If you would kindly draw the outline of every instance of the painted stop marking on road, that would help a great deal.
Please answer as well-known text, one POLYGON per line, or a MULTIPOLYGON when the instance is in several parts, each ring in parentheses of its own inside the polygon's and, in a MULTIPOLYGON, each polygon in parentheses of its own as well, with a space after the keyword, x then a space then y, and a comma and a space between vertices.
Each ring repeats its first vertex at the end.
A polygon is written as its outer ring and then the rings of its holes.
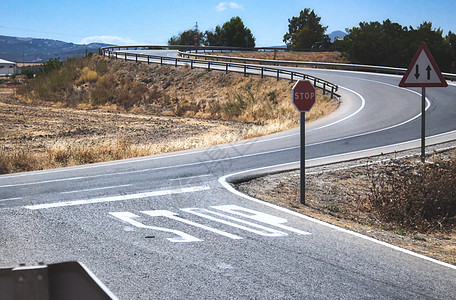
POLYGON ((292 101, 296 108, 301 112, 306 112, 310 110, 315 103, 316 96, 315 89, 311 82, 307 80, 299 80, 294 86, 292 90, 292 101))

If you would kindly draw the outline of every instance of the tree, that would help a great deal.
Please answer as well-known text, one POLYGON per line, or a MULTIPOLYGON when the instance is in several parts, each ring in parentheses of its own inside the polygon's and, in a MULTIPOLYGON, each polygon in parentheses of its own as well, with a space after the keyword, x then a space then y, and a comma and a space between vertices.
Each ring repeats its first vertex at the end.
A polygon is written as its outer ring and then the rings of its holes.
POLYGON ((245 26, 241 18, 238 16, 230 19, 230 21, 225 22, 222 27, 217 26, 214 31, 206 31, 204 43, 209 46, 219 46, 242 47, 247 47, 245 48, 255 47, 255 39, 250 29, 245 26))
POLYGON ((295 49, 309 49, 316 43, 328 38, 328 36, 324 34, 328 26, 322 26, 320 23, 321 17, 318 17, 315 13, 313 9, 311 12, 309 8, 305 8, 305 9, 301 11, 299 16, 288 19, 289 24, 288 27, 288 32, 284 36, 283 40, 287 45, 288 48, 295 49))
POLYGON ((171 37, 168 41, 168 45, 199 45, 203 37, 203 33, 199 31, 197 25, 194 27, 196 28, 190 29, 180 33, 179 35, 171 37))
POLYGON ((358 27, 354 27, 349 30, 343 41, 337 41, 335 44, 336 48, 348 54, 349 58, 352 62, 377 65, 399 66, 403 61, 405 53, 409 50, 404 49, 405 35, 407 28, 403 27, 397 23, 393 23, 388 19, 382 23, 376 22, 361 22, 358 27))
POLYGON ((452 59, 451 65, 450 72, 455 73, 456 73, 456 34, 451 31, 449 31, 449 32, 445 39, 446 43, 447 43, 450 50, 451 56, 451 61, 452 59))
POLYGON ((224 45, 224 40, 223 42, 224 37, 224 33, 223 32, 222 27, 218 26, 217 25, 214 31, 211 31, 207 30, 204 35, 204 41, 203 43, 208 46, 220 46, 224 45))
POLYGON ((340 51, 344 52, 351 62, 356 63, 388 66, 401 67, 407 67, 416 52, 419 45, 424 41, 427 45, 436 61, 442 71, 450 71, 454 60, 449 40, 451 39, 450 34, 445 40, 442 36, 443 31, 440 29, 433 29, 431 22, 424 22, 418 28, 408 27, 404 27, 387 19, 383 23, 377 22, 361 22, 358 27, 347 30, 348 34, 341 40, 335 42, 335 48, 340 51))

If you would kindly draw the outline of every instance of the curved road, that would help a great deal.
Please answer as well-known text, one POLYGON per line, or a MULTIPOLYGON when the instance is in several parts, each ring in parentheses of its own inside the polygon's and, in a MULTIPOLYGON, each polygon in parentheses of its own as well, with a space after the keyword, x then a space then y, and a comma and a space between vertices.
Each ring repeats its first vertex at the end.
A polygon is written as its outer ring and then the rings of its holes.
MULTIPOLYGON (((230 175, 273 166, 296 163, 299 159, 299 132, 295 129, 273 135, 232 144, 142 158, 53 170, 0 176, 0 266, 9 267, 20 263, 35 264, 41 261, 49 263, 71 260, 83 261, 120 299, 365 299, 456 299, 456 267, 430 259, 237 193, 225 182, 230 175)), ((306 135, 306 155, 309 164, 415 146, 406 142, 420 138, 420 96, 412 90, 398 88, 399 76, 328 70, 299 69, 339 85, 342 96, 341 107, 336 113, 308 125, 306 135)), ((452 85, 446 88, 428 88, 427 135, 447 138, 456 132, 456 87, 452 85)))

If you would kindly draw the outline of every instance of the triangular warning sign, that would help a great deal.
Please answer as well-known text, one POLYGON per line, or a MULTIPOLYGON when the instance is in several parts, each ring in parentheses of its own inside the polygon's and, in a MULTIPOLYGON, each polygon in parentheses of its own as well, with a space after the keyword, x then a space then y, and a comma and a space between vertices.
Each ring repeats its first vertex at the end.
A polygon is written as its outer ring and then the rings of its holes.
POLYGON ((424 42, 419 46, 418 50, 413 59, 401 81, 399 84, 400 87, 444 87, 448 86, 445 80, 429 50, 424 42))

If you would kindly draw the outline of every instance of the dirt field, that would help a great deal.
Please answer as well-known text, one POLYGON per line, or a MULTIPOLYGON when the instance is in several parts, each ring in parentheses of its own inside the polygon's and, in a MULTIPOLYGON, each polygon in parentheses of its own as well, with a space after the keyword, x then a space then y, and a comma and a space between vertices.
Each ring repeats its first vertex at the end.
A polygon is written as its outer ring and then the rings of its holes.
POLYGON ((206 146, 262 134, 263 126, 233 121, 226 121, 168 116, 157 116, 114 111, 76 109, 51 106, 31 105, 16 102, 12 96, 13 89, 0 89, 0 172, 3 161, 3 173, 9 172, 44 169, 86 163, 141 156, 206 146), (17 161, 21 156, 26 162, 17 161))
MULTIPOLYGON (((291 103, 290 94, 293 82, 269 78, 245 77, 241 74, 193 69, 185 66, 181 67, 140 64, 94 56, 70 60, 59 67, 28 81, 22 78, 7 79, 0 83, 0 174, 44 169, 136 157, 221 144, 264 135, 294 127, 299 123, 299 114, 291 103)), ((306 120, 316 119, 330 113, 337 108, 339 102, 317 91, 317 101, 311 113, 306 114, 306 120)))

